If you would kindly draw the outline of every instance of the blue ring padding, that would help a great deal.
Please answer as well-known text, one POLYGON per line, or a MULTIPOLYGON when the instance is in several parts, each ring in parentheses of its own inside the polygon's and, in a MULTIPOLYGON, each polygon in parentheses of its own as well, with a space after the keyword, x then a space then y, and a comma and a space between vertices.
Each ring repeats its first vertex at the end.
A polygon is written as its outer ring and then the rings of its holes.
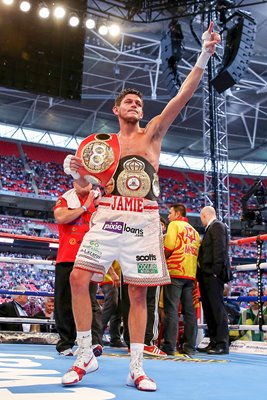
MULTIPOLYGON (((44 296, 45 297, 52 297, 54 296, 54 292, 36 291, 19 291, 4 289, 0 289, 0 294, 4 294, 13 295, 13 294, 18 295, 23 295, 40 297, 44 296)), ((258 296, 228 296, 230 297, 225 297, 225 300, 230 299, 232 299, 240 302, 242 301, 247 302, 258 301, 258 296)), ((267 301, 267 296, 263 296, 262 295, 261 300, 263 302, 267 301)), ((97 300, 98 299, 102 299, 105 297, 102 295, 96 295, 97 300)))
MULTIPOLYGON (((225 298, 226 299, 232 299, 238 301, 250 302, 254 301, 254 302, 259 300, 258 296, 237 296, 239 297, 232 296, 234 297, 230 296, 225 298)), ((262 296, 261 299, 262 303, 263 302, 267 301, 267 296, 262 296)))

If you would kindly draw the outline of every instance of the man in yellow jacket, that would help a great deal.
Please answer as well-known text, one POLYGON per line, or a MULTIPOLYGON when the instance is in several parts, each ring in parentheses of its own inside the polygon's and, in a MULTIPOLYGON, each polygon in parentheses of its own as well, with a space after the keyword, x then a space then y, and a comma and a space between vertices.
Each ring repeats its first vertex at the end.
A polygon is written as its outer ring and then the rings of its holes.
POLYGON ((197 321, 193 298, 193 294, 196 280, 197 260, 200 243, 200 237, 197 231, 190 225, 186 216, 186 209, 183 204, 179 203, 171 206, 169 212, 168 218, 170 222, 164 240, 164 248, 167 261, 168 270, 171 278, 171 284, 163 287, 164 311, 164 340, 163 351, 170 355, 175 355, 178 330, 178 309, 181 300, 182 310, 184 318, 184 340, 182 353, 189 354, 194 354, 197 334, 197 321))

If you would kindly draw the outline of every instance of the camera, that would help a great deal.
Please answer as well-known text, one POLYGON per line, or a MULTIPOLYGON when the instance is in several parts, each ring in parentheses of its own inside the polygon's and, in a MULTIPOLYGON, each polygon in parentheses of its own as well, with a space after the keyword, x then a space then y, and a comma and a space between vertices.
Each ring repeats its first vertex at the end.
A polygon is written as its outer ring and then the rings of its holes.
POLYGON ((267 221, 267 203, 266 205, 267 192, 264 184, 261 179, 257 178, 254 184, 242 198, 242 212, 241 221, 246 223, 248 227, 252 227, 255 225, 264 225, 267 221))

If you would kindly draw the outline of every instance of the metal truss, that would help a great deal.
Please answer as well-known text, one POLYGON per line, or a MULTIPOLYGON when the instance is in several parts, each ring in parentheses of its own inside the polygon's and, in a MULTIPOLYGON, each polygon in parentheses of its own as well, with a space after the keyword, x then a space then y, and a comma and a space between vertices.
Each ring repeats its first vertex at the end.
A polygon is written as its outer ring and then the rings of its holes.
POLYGON ((108 0, 90 0, 88 7, 88 13, 96 16, 100 16, 105 18, 110 17, 126 21, 129 21, 137 23, 151 23, 173 19, 174 15, 178 17, 185 16, 190 16, 200 11, 198 7, 203 8, 203 3, 207 4, 211 2, 205 1, 198 2, 191 0, 174 1, 172 0, 144 0, 146 1, 138 0, 116 1, 108 0))
POLYGON ((220 51, 217 51, 219 58, 211 57, 208 68, 204 73, 203 92, 203 139, 204 161, 204 191, 205 205, 211 205, 216 209, 217 215, 222 221, 226 223, 230 232, 230 207, 229 184, 228 161, 228 149, 226 107, 226 103, 225 94, 218 94, 210 82, 215 75, 216 67, 219 63, 220 57, 220 51))
MULTIPOLYGON (((105 86, 108 88, 108 84, 121 81, 119 74, 120 67, 125 67, 132 75, 139 71, 143 76, 145 82, 145 86, 151 86, 151 99, 157 99, 158 80, 161 74, 160 67, 162 63, 161 58, 161 41, 149 38, 139 35, 122 32, 120 38, 115 42, 98 34, 97 30, 91 30, 86 39, 84 58, 83 89, 82 98, 94 98, 94 90, 96 88, 98 92, 102 85, 103 90, 102 99, 106 98, 105 86), (98 68, 99 64, 107 64, 109 69, 112 64, 114 73, 111 79, 108 73, 101 75, 98 68), (102 84, 97 84, 98 79, 102 81, 102 84)), ((246 76, 242 78, 238 85, 239 94, 234 88, 227 91, 225 95, 238 105, 247 105, 248 107, 257 108, 259 113, 266 116, 263 110, 261 111, 250 102, 240 99, 239 95, 246 91, 251 90, 258 94, 267 92, 267 81, 266 77, 267 63, 262 61, 251 59, 246 76)), ((185 44, 184 48, 186 53, 179 65, 179 73, 185 76, 192 68, 197 55, 200 49, 194 47, 190 47, 185 44)), ((236 114, 230 110, 231 115, 239 117, 241 114, 236 114)), ((101 91, 97 97, 101 99, 101 91)))
POLYGON ((107 74, 96 76, 92 80, 92 71, 97 63, 112 64, 114 73, 112 78, 113 82, 116 81, 116 75, 119 75, 121 67, 130 72, 126 74, 124 82, 129 79, 129 75, 138 72, 142 75, 146 83, 150 84, 151 90, 151 99, 156 99, 157 95, 157 91, 158 79, 160 71, 161 59, 161 50, 160 41, 139 36, 127 33, 122 33, 118 41, 114 42, 109 41, 102 36, 96 31, 92 30, 90 36, 87 37, 87 42, 85 45, 85 52, 84 57, 85 63, 82 96, 83 99, 92 98, 92 92, 96 89, 105 91, 110 79, 107 74))
MULTIPOLYGON (((128 0, 124 1, 100 0, 89 0, 87 13, 105 18, 111 18, 138 23, 150 23, 170 20, 174 18, 189 17, 193 17, 200 14, 204 15, 213 12, 219 12, 225 8, 225 5, 220 6, 219 2, 215 0, 210 1, 206 0, 128 0)), ((253 0, 245 2, 241 0, 237 1, 229 1, 227 7, 228 10, 247 7, 266 3, 266 0, 253 0)))
POLYGON ((212 93, 213 103, 211 106, 210 102, 211 96, 209 91, 209 87, 207 78, 208 74, 205 74, 203 89, 203 137, 204 159, 204 189, 205 205, 209 205, 214 206, 219 217, 229 226, 230 224, 230 208, 229 185, 228 160, 227 120, 226 115, 226 104, 224 95, 212 93), (216 109, 216 112, 211 111, 211 109, 216 109))

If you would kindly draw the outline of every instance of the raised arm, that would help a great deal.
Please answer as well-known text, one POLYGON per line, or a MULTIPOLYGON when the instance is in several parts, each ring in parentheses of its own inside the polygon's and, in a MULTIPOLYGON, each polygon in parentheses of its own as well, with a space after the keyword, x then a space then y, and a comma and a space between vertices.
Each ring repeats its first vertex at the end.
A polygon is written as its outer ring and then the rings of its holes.
POLYGON ((163 138, 171 124, 175 119, 186 104, 191 98, 195 92, 200 82, 206 66, 212 54, 215 52, 216 46, 220 41, 220 35, 213 31, 213 22, 211 22, 209 26, 208 30, 203 33, 202 38, 203 43, 202 47, 202 51, 195 65, 183 83, 179 91, 175 97, 171 99, 162 112, 158 117, 159 118, 158 125, 158 131, 159 135, 163 138))

